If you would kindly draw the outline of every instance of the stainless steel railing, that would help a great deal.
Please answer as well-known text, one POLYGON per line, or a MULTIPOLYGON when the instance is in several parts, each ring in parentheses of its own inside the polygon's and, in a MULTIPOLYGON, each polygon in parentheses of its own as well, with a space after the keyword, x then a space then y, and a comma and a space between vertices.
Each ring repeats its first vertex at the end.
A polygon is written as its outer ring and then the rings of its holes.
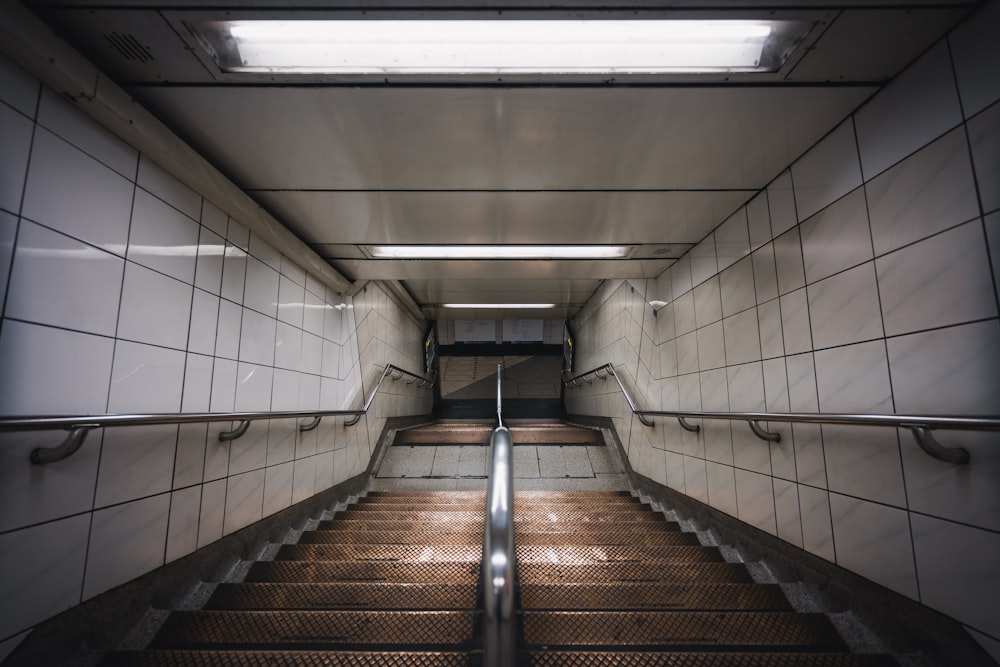
POLYGON ((501 366, 498 365, 497 382, 497 425, 491 436, 482 573, 484 589, 484 664, 488 667, 506 667, 515 664, 516 648, 516 632, 514 618, 516 567, 514 532, 512 441, 511 433, 503 424, 501 366))
POLYGON ((49 448, 35 448, 29 457, 33 463, 42 464, 51 463, 67 458, 81 447, 90 431, 97 428, 125 426, 177 424, 216 422, 240 422, 235 429, 219 432, 218 437, 220 441, 232 441, 244 435, 253 421, 280 419, 311 419, 297 428, 303 432, 315 429, 323 417, 351 417, 344 426, 354 426, 368 410, 387 376, 396 381, 406 377, 412 378, 407 384, 419 383, 421 387, 433 387, 434 377, 426 378, 388 363, 362 408, 353 410, 324 410, 206 413, 116 414, 69 416, 0 417, 0 431, 59 430, 69 431, 65 440, 59 445, 49 448))
POLYGON ((646 426, 654 426, 651 417, 676 418, 683 429, 696 432, 701 427, 688 423, 686 419, 710 419, 744 421, 759 438, 772 442, 780 442, 780 433, 766 431, 759 422, 786 422, 820 424, 875 426, 905 428, 909 430, 922 450, 936 459, 951 463, 962 464, 970 462, 970 455, 966 449, 959 447, 947 447, 938 443, 931 432, 936 429, 1000 431, 1000 417, 863 414, 819 413, 723 412, 701 411, 652 411, 639 409, 611 364, 606 364, 597 368, 564 380, 565 387, 582 386, 580 382, 592 384, 596 378, 603 380, 610 376, 616 380, 633 414, 646 426))

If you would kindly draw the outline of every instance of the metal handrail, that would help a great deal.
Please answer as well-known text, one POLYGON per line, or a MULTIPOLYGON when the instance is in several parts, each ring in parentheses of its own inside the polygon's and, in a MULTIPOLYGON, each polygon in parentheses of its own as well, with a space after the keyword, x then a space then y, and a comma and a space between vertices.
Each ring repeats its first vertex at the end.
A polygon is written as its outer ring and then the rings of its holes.
MULTIPOLYGON (((1000 417, 863 414, 821 413, 722 412, 704 411, 660 411, 638 410, 616 374, 607 372, 617 380, 633 413, 645 426, 654 426, 649 417, 663 417, 676 418, 684 429, 697 432, 701 427, 687 423, 686 418, 697 419, 717 419, 747 422, 754 434, 767 441, 780 442, 780 433, 766 431, 760 425, 761 421, 841 425, 855 425, 906 428, 910 430, 919 447, 930 456, 946 462, 961 464, 968 463, 971 457, 965 448, 944 446, 937 442, 931 431, 935 429, 1000 431, 1000 417)), ((608 375, 600 375, 601 371, 614 371, 611 365, 607 364, 564 381, 565 386, 579 386, 579 381, 588 381, 585 376, 603 379, 608 375)))
POLYGON ((564 386, 579 386, 579 381, 584 381, 590 384, 594 381, 587 378, 592 376, 597 378, 603 380, 610 376, 615 379, 630 408, 631 412, 636 415, 639 420, 643 425, 653 427, 653 422, 645 418, 638 409, 635 402, 631 396, 610 362, 589 371, 564 380, 564 386), (607 374, 601 375, 602 371, 607 374))
POLYGON ((405 376, 411 377, 411 381, 406 384, 410 384, 419 380, 418 387, 427 388, 433 387, 435 379, 434 373, 429 379, 391 364, 387 364, 375 386, 365 403, 361 411, 355 412, 356 416, 349 421, 345 422, 345 426, 354 426, 368 410, 381 386, 386 377, 392 373, 398 373, 400 374, 392 378, 395 382, 405 376))
POLYGON ((512 454, 513 443, 511 433, 502 423, 500 366, 498 366, 497 395, 497 412, 498 424, 491 436, 490 463, 486 502, 486 515, 482 569, 484 596, 484 664, 488 667, 506 667, 514 664, 516 652, 516 635, 514 623, 514 604, 516 581, 516 565, 514 537, 513 475, 512 454))
POLYGON ((496 386, 497 390, 496 397, 496 406, 497 426, 500 427, 504 426, 502 414, 502 364, 497 364, 497 381, 496 386))
POLYGON ((75 416, 50 416, 0 417, 0 431, 68 430, 69 434, 61 444, 50 448, 34 448, 29 456, 33 463, 42 464, 55 462, 67 458, 80 448, 91 430, 106 427, 224 422, 239 422, 237 428, 219 433, 219 440, 224 442, 237 439, 245 433, 252 421, 260 420, 312 418, 298 426, 299 431, 306 432, 315 429, 323 417, 353 417, 344 426, 355 425, 369 408, 386 375, 391 372, 414 377, 421 381, 421 387, 433 387, 434 380, 421 377, 388 363, 382 376, 362 409, 346 410, 268 411, 209 413, 180 413, 112 414, 75 416))

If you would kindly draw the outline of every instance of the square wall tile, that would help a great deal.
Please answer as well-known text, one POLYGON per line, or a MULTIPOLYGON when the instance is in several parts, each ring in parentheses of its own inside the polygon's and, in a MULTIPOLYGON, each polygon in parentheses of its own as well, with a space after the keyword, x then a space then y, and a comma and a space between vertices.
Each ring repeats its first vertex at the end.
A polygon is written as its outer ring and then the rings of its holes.
POLYGON ((772 244, 768 243, 753 252, 751 257, 753 270, 753 279, 757 302, 762 303, 772 300, 778 296, 778 288, 774 249, 772 244))
POLYGON ((921 601, 972 627, 993 635, 1000 634, 1000 621, 997 617, 995 603, 1000 591, 1000 581, 996 576, 996 563, 1000 561, 1000 534, 915 514, 912 517, 914 546, 920 582, 921 601))
POLYGON ((236 361, 218 358, 214 360, 213 370, 211 412, 234 412, 236 382, 238 365, 236 361))
POLYGON ((933 48, 886 86, 855 115, 861 159, 865 180, 870 179, 956 126, 962 121, 957 92, 947 46, 943 41, 933 48))
POLYGON ((815 352, 816 373, 820 408, 822 412, 845 413, 891 413, 893 408, 888 372, 888 365, 884 341, 880 340, 815 352))
MULTIPOLYGON (((124 262, 121 258, 25 220, 21 225, 13 260, 6 316, 24 320, 108 336, 115 336, 124 262)), ((10 225, 11 242, 15 226, 10 225)))
POLYGON ((1000 150, 1000 103, 993 106, 970 120, 967 124, 972 151, 974 169, 984 212, 991 212, 1000 209, 1000 158, 998 154, 1000 150))
POLYGON ((189 285, 128 261, 125 267, 117 337, 129 340, 181 350, 187 349, 193 288, 189 285))
POLYGON ((200 485, 172 492, 165 561, 169 563, 181 557, 194 552, 197 548, 198 526, 200 517, 202 489, 200 485))
MULTIPOLYGON (((1000 295, 1000 211, 987 215, 984 220, 989 248, 990 248, 990 256, 994 274, 994 283, 998 295, 1000 295)), ((2 270, 0 270, 0 276, 2 276, 2 270)))
POLYGON ((263 499, 265 476, 265 470, 261 469, 229 477, 225 505, 224 535, 228 535, 262 518, 263 499))
POLYGON ((28 167, 28 160, 31 149, 33 125, 31 120, 5 105, 0 104, 0 144, 5 147, 0 157, 0 208, 16 214, 20 211, 25 182, 25 177, 28 167))
POLYGON ((689 291, 675 300, 672 304, 674 315, 674 320, 676 335, 679 336, 695 330, 697 326, 696 322, 694 294, 689 291))
POLYGON ((750 254, 750 244, 746 208, 741 208, 718 227, 715 233, 716 248, 718 259, 718 266, 719 272, 750 254))
POLYGON ((185 352, 124 341, 118 341, 115 348, 108 408, 111 413, 171 413, 180 411, 186 357, 185 352))
POLYGON ((206 483, 200 487, 202 493, 197 547, 200 548, 217 540, 222 537, 226 503, 227 479, 219 479, 219 480, 206 483))
POLYGON ((40 85, 39 81, 6 57, 0 55, 0 99, 27 116, 33 118, 37 107, 40 85))
POLYGON ((708 503, 713 507, 734 517, 738 517, 738 502, 736 492, 734 467, 707 461, 706 465, 708 489, 708 503))
POLYGON ((215 356, 230 359, 237 359, 239 355, 241 339, 241 333, 243 310, 240 306, 222 298, 219 303, 218 309, 218 322, 215 341, 215 356))
POLYGON ((198 289, 194 289, 191 316, 190 328, 187 349, 191 352, 209 355, 213 355, 216 344, 219 305, 220 299, 216 296, 198 289))
POLYGON ((826 136, 792 166, 792 175, 799 221, 804 220, 863 184, 853 121, 849 118, 826 136))
POLYGON ((697 369, 704 370, 723 368, 726 364, 724 330, 722 321, 699 329, 696 333, 687 334, 677 339, 678 353, 679 373, 691 372, 691 363, 690 353, 696 350, 697 369))
POLYGON ((213 374, 214 359, 210 356, 187 353, 186 362, 181 412, 209 412, 211 403, 211 390, 213 374))
POLYGON ((802 519, 802 528, 803 546, 806 551, 832 562, 836 562, 831 521, 830 495, 827 491, 804 485, 799 485, 799 500, 802 519))
POLYGON ((3 380, 0 384, 0 414, 12 415, 77 414, 100 414, 106 412, 109 381, 108 370, 112 363, 114 343, 112 339, 5 319, 0 330, 0 366, 3 370, 3 380))
POLYGON ((864 188, 859 188, 802 223, 800 230, 807 283, 812 283, 872 259, 873 255, 864 188))
POLYGON ((831 493, 830 502, 836 546, 837 564, 904 595, 914 599, 918 598, 917 585, 908 513, 903 510, 831 493))
POLYGON ((785 354, 785 350, 783 337, 780 304, 778 299, 761 304, 757 309, 762 359, 781 357, 785 354))
POLYGON ((169 513, 170 494, 163 494, 94 512, 87 561, 82 599, 86 600, 148 572, 163 564, 164 560, 169 513))
POLYGON ((227 242, 223 262, 221 292, 222 297, 236 304, 242 304, 244 297, 247 261, 248 257, 245 251, 232 244, 231 242, 227 242))
POLYGON ((995 3, 985 3, 974 15, 953 31, 948 40, 958 82, 959 92, 965 117, 968 118, 1000 99, 1000 70, 989 65, 1000 61, 1000 44, 996 40, 995 27, 1000 19, 998 8, 995 3))
POLYGON ((796 210, 796 202, 792 182, 791 171, 785 171, 767 186, 766 194, 769 205, 771 232, 773 237, 779 236, 796 225, 799 219, 796 210))
POLYGON ((332 307, 325 303, 322 297, 317 296, 306 290, 305 295, 302 328, 306 331, 317 336, 322 336, 323 332, 325 311, 332 307))
POLYGON ((792 425, 794 444, 795 479, 801 483, 824 489, 828 487, 825 463, 825 456, 821 425, 797 423, 792 425))
POLYGON ((176 457, 174 464, 172 488, 176 489, 199 484, 203 481, 203 476, 205 464, 208 424, 201 423, 179 425, 179 430, 176 457))
POLYGON ((745 257, 720 273, 720 285, 722 301, 722 314, 727 317, 755 306, 757 302, 754 277, 754 268, 750 257, 745 257))
POLYGON ((978 216, 979 210, 969 149, 964 128, 959 128, 918 151, 867 183, 865 187, 870 215, 872 238, 876 255, 882 255, 978 216))
POLYGON ((798 485, 791 482, 775 478, 772 480, 774 491, 774 501, 776 528, 776 535, 783 540, 801 548, 803 547, 802 528, 802 520, 799 506, 798 485))
POLYGON ((95 502, 97 508, 113 505, 164 492, 171 488, 178 434, 178 425, 158 425, 112 428, 106 429, 102 451, 95 502))
POLYGON ((198 223, 141 188, 136 188, 129 239, 128 259, 149 268, 177 279, 188 284, 194 284, 195 269, 198 256, 200 227, 198 223))
POLYGON ((275 338, 274 359, 273 363, 276 368, 280 368, 297 371, 300 367, 300 363, 302 344, 302 330, 282 322, 277 322, 275 338))
POLYGON ((294 462, 289 462, 267 468, 265 474, 263 508, 263 516, 269 516, 290 506, 292 501, 294 462))
POLYGON ((267 411, 271 409, 271 401, 273 374, 273 368, 266 366, 262 366, 240 362, 238 370, 235 403, 235 410, 240 412, 245 411, 267 411))
POLYGON ((785 358, 788 385, 789 407, 792 412, 819 412, 814 356, 810 353, 791 355, 785 358))
POLYGON ((739 412, 765 412, 764 382, 761 362, 754 362, 737 365, 731 365, 726 368, 728 382, 730 409, 739 412))
POLYGON ((723 322, 725 337, 725 358, 727 364, 741 364, 753 361, 759 361, 761 357, 757 315, 757 310, 752 308, 731 317, 727 317, 723 322))
POLYGON ((210 202, 203 199, 200 220, 201 224, 216 235, 225 239, 227 234, 228 220, 228 216, 220 209, 210 202))
POLYGON ((830 425, 822 425, 827 478, 830 490, 876 502, 906 508, 906 501, 898 440, 895 429, 874 427, 830 425))
POLYGON ((685 491, 686 495, 702 502, 708 503, 708 494, 706 460, 700 458, 696 458, 689 456, 684 456, 684 469, 685 491))
POLYGON ((1000 366, 1000 326, 996 319, 889 339, 887 343, 896 411, 908 414, 978 414, 986 416, 996 414, 996 399, 1000 394, 1000 375, 996 371, 1000 366))
POLYGON ((49 448, 59 445, 65 437, 62 431, 8 432, 0 434, 0 533, 18 528, 92 510, 103 431, 99 429, 90 433, 79 450, 71 457, 54 465, 34 465, 29 460, 32 450, 38 447, 49 448))
POLYGON ((246 282, 243 305, 272 318, 276 317, 277 311, 279 287, 279 273, 251 256, 247 259, 246 282))
POLYGON ((719 276, 714 276, 709 280, 704 282, 694 289, 695 318, 698 327, 702 327, 722 319, 722 309, 719 276))
POLYGON ((134 187, 133 183, 84 153, 44 129, 38 128, 35 134, 22 211, 23 216, 119 255, 125 255, 131 212, 134 187))
POLYGON ((0 566, 5 574, 0 580, 0 595, 5 603, 0 609, 0 636, 6 637, 32 626, 79 603, 90 525, 90 515, 86 514, 0 535, 0 566))
POLYGON ((886 334, 891 336, 983 318, 996 317, 997 309, 982 224, 976 220, 880 258, 876 262, 886 334))
POLYGON ((135 179, 138 163, 138 152, 119 138, 85 114, 71 102, 48 87, 43 87, 39 101, 38 118, 39 124, 130 180, 135 179))
POLYGON ((769 476, 743 470, 735 469, 735 476, 739 519, 757 528, 773 535, 777 534, 774 493, 772 481, 769 476))
MULTIPOLYGON (((290 279, 280 275, 277 311, 277 319, 293 326, 302 328, 305 302, 305 292, 303 287, 295 283, 290 279)), ((322 323, 322 316, 319 321, 322 323)))
POLYGON ((0 314, 4 308, 14 248, 14 242, 18 226, 18 219, 13 215, 0 210, 0 314))
POLYGON ((802 250, 798 228, 794 228, 774 240, 773 244, 778 290, 782 295, 805 286, 805 279, 802 250))
POLYGON ((256 364, 270 365, 274 363, 276 332, 276 320, 244 307, 240 339, 240 360, 256 364))
POLYGON ((302 285, 306 285, 306 272, 287 257, 282 256, 281 259, 280 272, 287 277, 291 279, 296 283, 302 285))
POLYGON ((201 227, 197 255, 195 277, 195 286, 212 294, 220 295, 224 260, 226 249, 225 242, 222 237, 213 232, 206 227, 201 227))
POLYGON ((690 256, 687 253, 669 268, 673 295, 675 300, 691 290, 693 286, 692 281, 690 256))
POLYGON ((143 154, 140 158, 137 180, 137 185, 161 199, 193 220, 198 221, 201 215, 202 199, 197 193, 143 154))
POLYGON ((881 338, 883 334, 879 297, 874 264, 869 262, 807 286, 809 306, 809 314, 813 345, 817 349, 881 338))

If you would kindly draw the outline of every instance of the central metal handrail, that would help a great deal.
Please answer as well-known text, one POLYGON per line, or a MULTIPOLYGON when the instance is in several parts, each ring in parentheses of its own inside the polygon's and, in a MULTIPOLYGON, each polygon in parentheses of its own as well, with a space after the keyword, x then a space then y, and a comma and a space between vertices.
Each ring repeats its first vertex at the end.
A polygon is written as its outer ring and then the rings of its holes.
POLYGON ((970 455, 966 449, 959 447, 947 447, 937 442, 931 431, 935 429, 1000 431, 1000 418, 995 417, 861 414, 821 413, 722 412, 704 411, 661 411, 639 410, 610 363, 564 380, 564 386, 581 386, 580 382, 593 383, 593 378, 602 379, 612 376, 617 381, 633 414, 647 427, 655 424, 649 417, 663 417, 676 418, 683 429, 697 433, 701 426, 688 423, 686 419, 709 419, 739 421, 745 421, 757 437, 772 442, 780 442, 781 434, 763 429, 759 422, 785 422, 836 425, 852 425, 906 428, 910 430, 919 447, 930 456, 946 462, 962 464, 970 462, 970 455))
POLYGON ((420 381, 419 387, 433 387, 434 378, 425 378, 388 363, 376 385, 362 409, 344 410, 259 411, 197 413, 104 414, 100 415, 60 416, 0 417, 0 432, 44 430, 68 430, 69 434, 61 444, 51 448, 35 448, 29 457, 33 463, 42 464, 55 462, 67 458, 81 447, 90 431, 97 428, 127 426, 183 424, 219 422, 240 422, 235 429, 219 432, 218 439, 223 442, 237 439, 246 433, 252 421, 282 419, 311 419, 297 427, 300 432, 315 430, 323 417, 351 417, 344 426, 354 426, 368 410, 385 377, 391 374, 397 374, 393 381, 406 376, 413 378, 408 384, 420 381))
POLYGON ((514 538, 513 477, 512 451, 513 443, 511 433, 502 423, 501 366, 498 365, 497 392, 497 425, 491 436, 486 505, 486 515, 482 569, 484 596, 484 664, 488 667, 506 667, 514 664, 516 652, 516 634, 514 620, 516 565, 514 538))

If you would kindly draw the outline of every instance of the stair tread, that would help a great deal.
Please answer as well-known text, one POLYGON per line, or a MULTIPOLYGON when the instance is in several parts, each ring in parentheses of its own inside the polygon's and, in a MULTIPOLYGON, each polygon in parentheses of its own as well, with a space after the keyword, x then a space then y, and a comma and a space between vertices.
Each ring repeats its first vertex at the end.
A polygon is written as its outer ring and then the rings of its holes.
POLYGON ((446 532, 415 533, 407 531, 380 531, 376 530, 364 531, 318 530, 304 532, 299 539, 299 544, 338 544, 403 545, 472 545, 482 547, 483 529, 474 530, 470 528, 462 532, 450 530, 446 532))
POLYGON ((641 652, 618 652, 534 651, 526 655, 525 661, 533 667, 890 667, 898 664, 892 657, 884 655, 820 652, 770 652, 756 651, 749 653, 719 652, 675 652, 663 653, 641 652))
POLYGON ((482 555, 482 547, 478 545, 398 545, 338 544, 296 544, 282 546, 275 555, 275 560, 345 561, 352 562, 418 562, 423 563, 446 562, 463 562, 480 564, 482 555))
POLYGON ((439 652, 417 651, 400 652, 310 651, 187 650, 158 649, 142 651, 111 651, 100 664, 112 667, 300 667, 335 667, 341 665, 357 667, 466 667, 470 655, 466 652, 439 652))
POLYGON ((428 650, 437 647, 453 650, 471 642, 474 612, 468 611, 226 611, 177 611, 172 613, 151 643, 150 648, 200 648, 210 646, 217 648, 275 648, 288 647, 315 648, 358 647, 366 646, 402 649, 418 646, 428 650))
POLYGON ((357 583, 228 583, 218 585, 204 608, 208 610, 293 610, 357 608, 371 610, 409 609, 416 610, 446 610, 473 609, 476 604, 476 588, 474 583, 453 584, 373 583, 369 582, 357 583))
POLYGON ((562 610, 592 609, 597 610, 640 609, 689 610, 762 610, 791 611, 791 606, 778 584, 731 584, 625 583, 612 583, 561 584, 523 583, 520 590, 522 605, 525 610, 539 609, 562 610))
POLYGON ((416 563, 383 562, 295 561, 266 561, 253 563, 244 581, 263 583, 286 582, 365 582, 454 583, 477 582, 481 563, 456 562, 416 563))
POLYGON ((643 563, 556 564, 539 562, 519 565, 519 579, 525 583, 566 583, 661 582, 754 583, 745 566, 740 563, 714 562, 699 562, 693 563, 671 562, 650 564, 643 563))
POLYGON ((800 647, 814 650, 843 651, 847 647, 827 618, 821 614, 774 611, 715 611, 709 612, 647 611, 535 611, 525 610, 523 614, 524 636, 527 644, 549 646, 593 646, 698 647, 739 649, 744 647, 751 649, 778 647, 800 647))
MULTIPOLYGON (((471 531, 481 534, 486 524, 482 518, 447 521, 409 521, 403 520, 385 521, 379 520, 371 521, 364 518, 338 518, 319 522, 316 531, 329 531, 342 530, 348 532, 366 531, 371 532, 405 532, 414 533, 428 531, 453 533, 471 531)), ((610 530, 630 530, 634 533, 673 532, 681 531, 677 523, 664 521, 637 521, 620 520, 611 525, 607 522, 596 523, 571 527, 561 522, 532 523, 518 522, 515 526, 516 537, 529 533, 542 534, 576 532, 592 534, 601 534, 610 530)))

